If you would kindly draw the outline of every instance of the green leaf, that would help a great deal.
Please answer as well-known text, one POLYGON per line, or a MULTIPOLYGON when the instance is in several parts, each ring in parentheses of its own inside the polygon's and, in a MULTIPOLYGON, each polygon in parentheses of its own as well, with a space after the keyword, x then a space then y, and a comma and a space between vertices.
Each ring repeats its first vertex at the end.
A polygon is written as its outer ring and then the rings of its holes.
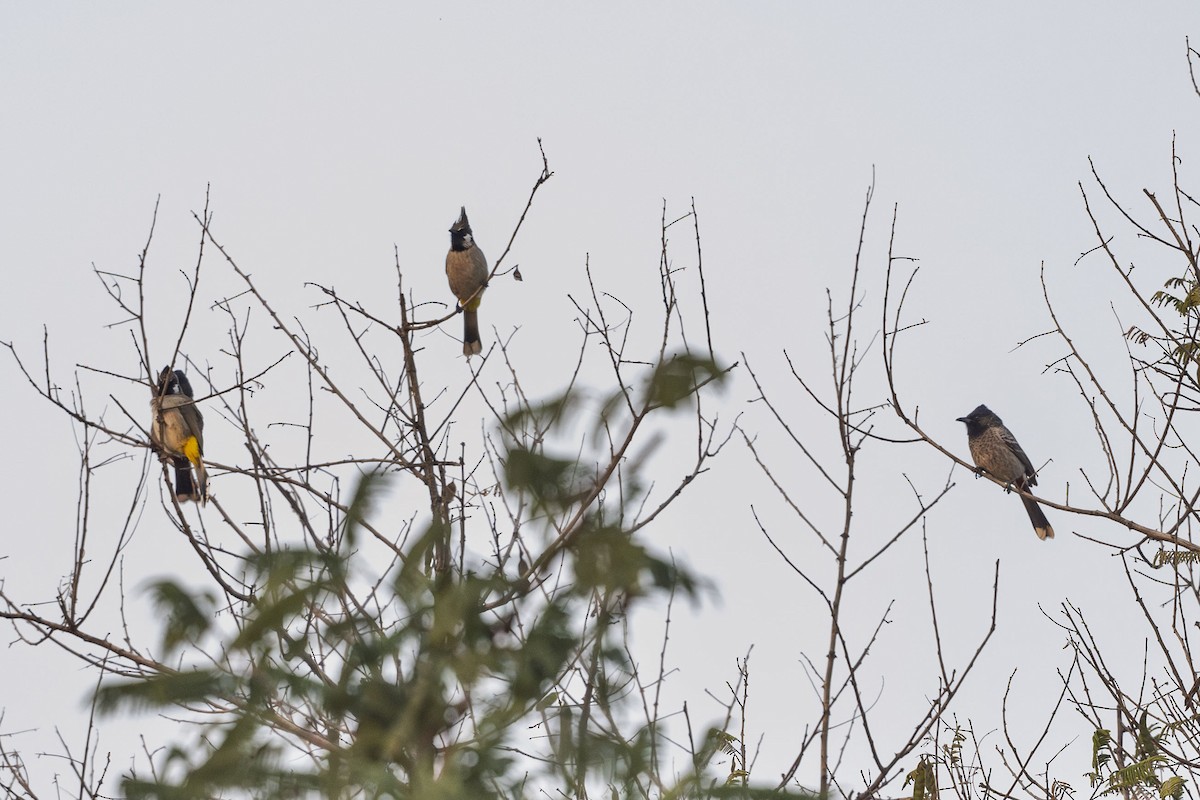
POLYGON ((134 681, 110 683, 101 686, 96 693, 97 706, 103 713, 110 713, 122 708, 157 708, 175 705, 201 702, 211 697, 230 693, 234 687, 233 679, 229 676, 213 670, 193 670, 183 672, 154 675, 134 681))
POLYGON ((1182 796, 1186 783, 1184 779, 1178 776, 1172 776, 1163 782, 1159 789, 1160 799, 1165 800, 1169 797, 1179 800, 1182 796))
POLYGON ((1143 711, 1139 719, 1137 733, 1136 758, 1143 759, 1155 755, 1159 750, 1159 741, 1148 722, 1148 711, 1143 711))
POLYGON ((507 453, 504 466, 506 482, 510 489, 529 492, 541 506, 565 507, 576 500, 586 489, 590 482, 590 477, 577 462, 548 456, 516 446, 507 453))
POLYGON ((539 403, 523 406, 505 417, 504 427, 509 430, 531 429, 539 431, 553 425, 563 425, 579 406, 582 398, 577 392, 568 392, 560 396, 546 399, 539 403))
POLYGON ((377 471, 364 473, 360 477, 352 495, 345 517, 346 529, 346 543, 349 549, 354 549, 357 529, 367 518, 371 509, 374 505, 379 494, 387 487, 388 475, 383 472, 377 471))
POLYGON ((652 407, 674 408, 697 391, 701 385, 711 380, 722 382, 726 374, 713 359, 698 357, 685 352, 667 357, 658 365, 647 383, 646 391, 648 404, 652 407))
POLYGON ((652 559, 645 548, 635 543, 630 535, 619 528, 611 526, 583 532, 577 538, 571 549, 576 553, 575 566, 575 576, 581 587, 633 592, 639 590, 639 579, 642 572, 650 567, 652 559))
POLYGON ((1093 732, 1092 786, 1100 779, 1102 770, 1112 758, 1111 749, 1111 730, 1099 728, 1093 732))
POLYGON ((230 644, 231 649, 248 651, 265 639, 272 639, 285 633, 290 622, 310 606, 316 593, 323 589, 319 586, 310 584, 302 587, 273 601, 260 599, 256 601, 248 621, 237 636, 230 644))
POLYGON ((175 652, 179 645, 196 641, 210 629, 215 604, 214 595, 210 592, 204 592, 192 597, 179 583, 165 580, 151 584, 150 590, 152 601, 159 616, 165 620, 162 639, 162 647, 169 654, 175 652))

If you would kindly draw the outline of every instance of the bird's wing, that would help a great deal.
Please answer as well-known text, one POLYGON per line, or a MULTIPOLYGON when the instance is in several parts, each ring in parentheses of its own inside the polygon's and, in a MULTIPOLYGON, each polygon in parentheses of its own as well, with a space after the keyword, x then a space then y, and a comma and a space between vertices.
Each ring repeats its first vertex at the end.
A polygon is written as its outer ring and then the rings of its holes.
POLYGON ((1010 449, 1016 456, 1025 468, 1026 474, 1029 478, 1027 485, 1036 485, 1036 471, 1031 461, 1018 442, 1013 434, 1006 427, 1001 426, 999 430, 1000 438, 1010 449))
POLYGON ((200 445, 201 452, 203 452, 203 418, 199 411, 194 404, 182 406, 179 409, 190 433, 196 437, 200 445))

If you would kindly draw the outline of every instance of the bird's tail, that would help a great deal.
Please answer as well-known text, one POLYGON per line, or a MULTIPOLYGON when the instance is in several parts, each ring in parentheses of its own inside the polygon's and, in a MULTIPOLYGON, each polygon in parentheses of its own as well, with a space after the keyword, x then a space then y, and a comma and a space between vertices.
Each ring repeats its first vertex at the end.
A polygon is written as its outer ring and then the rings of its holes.
POLYGON ((191 450, 194 458, 178 456, 172 458, 175 472, 175 491, 176 499, 180 502, 194 501, 204 505, 208 499, 206 470, 200 455, 192 448, 184 448, 191 450), (193 466, 195 470, 195 481, 192 472, 193 466))
POLYGON ((196 491, 192 476, 190 462, 185 458, 176 456, 173 460, 175 475, 175 492, 176 498, 180 503, 196 499, 196 491))
POLYGON ((1054 531, 1037 502, 1027 497, 1021 497, 1038 539, 1043 540, 1054 538, 1054 531))
POLYGON ((478 316, 477 311, 471 310, 464 310, 463 314, 464 318, 464 338, 463 351, 465 356, 470 356, 482 353, 482 347, 478 324, 478 316))

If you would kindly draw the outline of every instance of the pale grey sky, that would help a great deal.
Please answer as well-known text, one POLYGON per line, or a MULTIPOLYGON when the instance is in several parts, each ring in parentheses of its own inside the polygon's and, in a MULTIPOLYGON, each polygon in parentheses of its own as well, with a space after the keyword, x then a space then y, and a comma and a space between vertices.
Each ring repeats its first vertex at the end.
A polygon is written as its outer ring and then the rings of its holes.
MULTIPOLYGON (((810 378, 823 379, 825 288, 844 301, 864 193, 874 174, 877 192, 867 242, 866 301, 877 304, 893 204, 898 204, 897 252, 921 260, 911 313, 930 322, 904 350, 902 386, 930 432, 967 454, 959 417, 985 401, 1005 419, 1043 470, 1041 492, 1060 499, 1081 466, 1100 463, 1087 422, 1058 412, 1079 403, 1066 379, 1042 371, 1060 352, 1047 342, 1015 351, 1016 344, 1048 328, 1038 269, 1077 328, 1106 343, 1119 371, 1121 323, 1113 317, 1101 265, 1074 261, 1095 244, 1079 195, 1091 156, 1115 193, 1137 204, 1142 187, 1169 190, 1173 131, 1185 164, 1199 147, 1198 102, 1188 78, 1184 36, 1200 34, 1195 4, 1039 3, 990 4, 673 3, 617 6, 480 4, 333 7, 298 3, 174 5, 8 4, 0 13, 0 260, 9 290, 0 296, 0 335, 36 367, 46 325, 56 381, 71 386, 76 363, 135 374, 136 353, 91 268, 131 273, 161 196, 150 278, 154 335, 170 341, 199 234, 189 212, 202 209, 207 185, 221 242, 289 314, 306 315, 320 297, 302 284, 314 280, 386 308, 395 301, 393 244, 415 296, 450 303, 442 268, 449 224, 464 203, 485 253, 499 255, 539 170, 538 136, 556 174, 540 196, 512 255, 526 280, 491 289, 481 317, 486 340, 510 336, 531 395, 555 389, 579 342, 569 295, 585 293, 584 259, 604 288, 653 317, 661 204, 682 215, 694 197, 700 216, 715 343, 726 362, 746 358, 819 443, 834 445, 830 430, 786 376, 785 348, 810 378)), ((814 705, 798 659, 823 653, 821 609, 756 531, 750 504, 802 555, 812 546, 736 445, 653 541, 714 579, 721 600, 676 613, 669 699, 703 704, 701 689, 719 690, 753 643, 752 730, 766 734, 759 776, 766 782, 791 763, 796 720, 812 720, 814 705)), ((962 659, 985 629, 993 562, 1002 562, 1000 627, 959 707, 984 731, 997 727, 1005 679, 1018 668, 1012 700, 1038 712, 1055 693, 1063 636, 1046 618, 1067 596, 1096 616, 1129 614, 1118 563, 1070 533, 1102 529, 1051 513, 1059 538, 1038 543, 1017 501, 959 471, 958 485, 927 526, 950 650, 962 659)), ((1 478, 8 514, 0 577, 16 595, 51 601, 73 538, 77 473, 76 439, 67 421, 36 398, 9 364, 4 380, 1 478)), ((901 560, 855 600, 856 621, 868 628, 893 596, 899 600, 872 674, 886 673, 879 713, 902 727, 935 686, 927 663, 909 670, 912 636, 929 646, 919 539, 909 541, 901 560)), ((1 734, 32 730, 7 745, 40 752, 54 750, 53 727, 73 737, 91 678, 59 653, 7 647, 1 734)), ((909 498, 904 472, 934 492, 951 466, 927 448, 865 452, 863 538, 909 498)), ((757 432, 800 498, 835 513, 757 405, 743 372, 726 391, 721 416, 757 432)), ((133 590, 178 562, 191 571, 187 552, 155 541, 172 533, 152 500, 126 558, 124 579, 133 590)), ((226 319, 201 307, 183 351, 221 371, 226 319)), ((137 389, 83 375, 90 408, 145 405, 137 389)), ((431 383, 463 381, 454 336, 432 333, 426 347, 445 351, 444 372, 430 371, 431 383)), ((132 494, 114 479, 93 511, 96 520, 120 520, 132 494)), ((877 350, 864 371, 863 399, 879 391, 877 350)), ((118 737, 105 742, 122 768, 132 748, 118 737)), ((1062 729, 1059 742, 1091 732, 1062 729)), ((1089 768, 1079 754, 1068 773, 1089 768)))

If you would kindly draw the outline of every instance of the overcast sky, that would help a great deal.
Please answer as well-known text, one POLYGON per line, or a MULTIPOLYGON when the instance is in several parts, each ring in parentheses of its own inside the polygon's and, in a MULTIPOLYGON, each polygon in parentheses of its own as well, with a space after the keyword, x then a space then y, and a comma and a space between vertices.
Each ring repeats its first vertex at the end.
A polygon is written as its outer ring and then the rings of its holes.
MULTIPOLYGON (((1138 205, 1143 187, 1168 193, 1174 135, 1186 170, 1200 142, 1184 37, 1200 34, 1200 7, 1187 3, 1009 3, 536 5, 482 4, 337 8, 312 4, 9 4, 0 13, 0 261, 8 290, 0 294, 0 337, 37 367, 46 328, 56 382, 70 387, 78 363, 136 376, 136 350, 92 269, 131 273, 159 202, 149 293, 157 360, 168 357, 199 235, 194 220, 210 188, 216 236, 288 314, 303 315, 321 298, 303 283, 314 280, 387 310, 395 299, 394 252, 415 297, 451 304, 442 268, 448 227, 464 203, 485 253, 499 255, 540 169, 539 136, 555 175, 539 197, 512 254, 526 280, 491 288, 480 316, 485 342, 507 336, 535 395, 568 376, 579 337, 570 296, 586 295, 585 262, 605 290, 629 302, 649 323, 655 313, 660 213, 683 214, 694 199, 700 216, 714 340, 724 361, 749 361, 807 436, 831 448, 833 432, 787 375, 784 350, 813 381, 823 380, 826 288, 844 304, 866 187, 877 186, 867 237, 863 345, 878 328, 879 291, 893 206, 898 206, 897 253, 920 261, 911 314, 929 322, 905 344, 900 384, 931 433, 967 456, 960 416, 985 401, 1007 421, 1042 472, 1041 492, 1061 499, 1082 466, 1101 462, 1074 388, 1044 367, 1062 353, 1051 341, 1015 348, 1049 327, 1038 273, 1068 319, 1118 370, 1124 356, 1103 263, 1076 260, 1096 244, 1080 198, 1091 157, 1114 193, 1138 205)), ((732 446, 653 542, 713 579, 720 596, 675 615, 673 700, 696 702, 734 677, 735 661, 753 644, 752 730, 766 734, 757 776, 768 782, 792 761, 797 722, 815 718, 799 657, 823 654, 821 608, 757 532, 751 505, 799 555, 812 547, 741 447, 732 446)), ((1051 513, 1058 539, 1038 542, 1017 500, 959 470, 954 491, 927 524, 932 557, 946 605, 943 634, 960 660, 985 630, 993 562, 1002 566, 1000 630, 960 702, 982 732, 996 728, 1006 679, 1017 670, 1010 702, 1038 714, 1054 696, 1064 636, 1048 619, 1066 597, 1096 616, 1134 623, 1118 562, 1081 538, 1107 529, 1051 513)), ((51 602, 73 541, 77 475, 76 432, 25 385, 11 362, 4 367, 1 478, 8 522, 0 549, 0 578, 14 595, 51 602)), ((29 730, 6 747, 53 751, 55 725, 73 742, 92 678, 51 649, 4 648, 3 734, 29 730), (55 675, 34 684, 11 676, 55 675)), ((899 728, 935 686, 933 675, 905 669, 910 629, 929 640, 918 539, 855 600, 856 622, 868 629, 891 598, 899 600, 872 675, 899 728)), ((927 447, 865 450, 863 541, 879 541, 911 500, 904 474, 935 493, 952 466, 927 447)), ((736 416, 769 447, 778 475, 822 515, 839 512, 762 412, 743 369, 722 397, 722 420, 736 416)), ((131 590, 172 567, 154 540, 174 533, 152 498, 124 567, 131 590)), ((201 307, 183 351, 229 379, 224 316, 201 307)), ((424 342, 445 357, 426 377, 459 386, 466 377, 454 322, 424 342)), ((143 408, 144 388, 82 376, 94 412, 121 400, 143 408)), ((96 520, 121 521, 133 490, 108 485, 91 512, 96 520)), ((880 399, 878 344, 864 371, 863 402, 880 399)), ((1062 771, 1082 784, 1087 752, 1062 771)), ((124 767, 129 742, 106 741, 124 767)), ((1066 725, 1057 741, 1091 734, 1066 725)), ((179 549, 181 573, 197 568, 179 549)))

